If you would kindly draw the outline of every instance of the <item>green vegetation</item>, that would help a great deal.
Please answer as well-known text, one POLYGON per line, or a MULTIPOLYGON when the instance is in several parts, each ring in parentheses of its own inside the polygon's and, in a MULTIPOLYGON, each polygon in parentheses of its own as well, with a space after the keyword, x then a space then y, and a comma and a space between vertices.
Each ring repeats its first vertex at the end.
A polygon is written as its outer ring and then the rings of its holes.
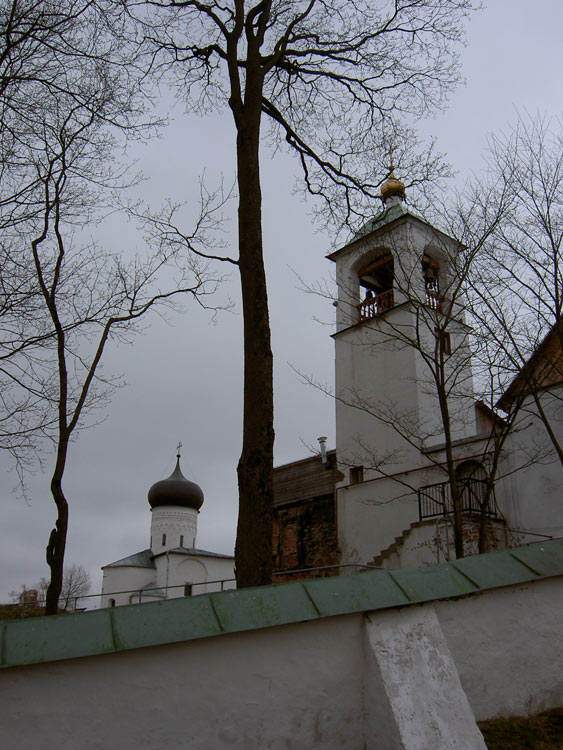
POLYGON ((484 736, 488 750, 563 750, 563 707, 544 712, 533 717, 517 717, 503 718, 480 722, 479 726, 484 736))

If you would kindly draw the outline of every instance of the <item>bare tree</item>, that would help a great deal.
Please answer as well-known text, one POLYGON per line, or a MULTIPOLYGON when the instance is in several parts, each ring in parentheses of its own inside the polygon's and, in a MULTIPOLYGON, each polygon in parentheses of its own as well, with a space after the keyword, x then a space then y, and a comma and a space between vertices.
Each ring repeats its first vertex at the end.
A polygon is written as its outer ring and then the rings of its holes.
MULTIPOLYGON (((392 115, 423 113, 443 104, 446 93, 457 80, 457 60, 453 47, 463 38, 463 21, 472 7, 472 0, 400 0, 393 2, 349 2, 345 0, 262 0, 246 6, 241 0, 202 3, 198 0, 134 2, 117 0, 135 19, 139 31, 136 41, 148 45, 151 70, 170 71, 189 109, 204 112, 210 108, 229 106, 236 133, 239 256, 235 261, 240 273, 244 322, 244 404, 242 452, 238 466, 239 512, 235 553, 238 586, 271 583, 272 566, 273 445, 274 439, 272 361, 268 304, 262 240, 260 149, 264 122, 269 123, 272 147, 284 144, 298 157, 307 191, 322 198, 324 217, 338 215, 347 224, 378 191, 373 161, 392 115)), ((433 162, 420 159, 413 179, 425 177, 433 162)))
MULTIPOLYGON (((57 92, 36 123, 36 139, 19 143, 18 159, 36 172, 33 196, 34 210, 23 220, 3 223, 2 246, 6 262, 1 274, 6 285, 14 278, 33 287, 33 294, 23 296, 18 305, 9 306, 3 311, 0 356, 2 378, 15 390, 14 402, 35 404, 42 415, 38 428, 52 442, 56 457, 49 487, 57 509, 57 522, 50 535, 46 555, 51 574, 46 603, 47 615, 56 613, 63 583, 63 569, 68 523, 68 502, 63 486, 71 439, 84 423, 85 416, 93 407, 104 405, 117 380, 101 376, 99 368, 108 341, 127 341, 147 313, 154 308, 170 305, 181 295, 190 295, 205 307, 205 295, 212 294, 220 280, 195 253, 181 259, 177 252, 158 246, 144 255, 137 254, 129 260, 100 246, 89 237, 91 227, 110 203, 113 189, 122 184, 122 174, 109 166, 114 143, 107 119, 103 116, 112 101, 113 89, 89 75, 90 99, 77 102, 73 95, 57 92), (164 279, 165 269, 172 268, 174 278, 164 279)), ((197 223, 203 234, 215 225, 214 208, 208 200, 197 223)), ((197 251, 198 238, 194 236, 189 243, 197 251)), ((12 204, 8 200, 3 207, 9 214, 12 204)))
POLYGON ((79 600, 88 594, 91 588, 91 577, 87 570, 81 565, 73 564, 64 570, 63 578, 63 582, 59 604, 60 608, 66 610, 71 609, 76 609, 79 600))
POLYGON ((464 196, 466 222, 489 227, 489 235, 480 252, 479 259, 472 272, 471 285, 476 315, 497 347, 499 372, 497 386, 497 396, 503 409, 512 412, 519 399, 527 395, 531 397, 533 410, 543 422, 556 454, 563 466, 563 447, 548 402, 558 397, 549 387, 563 380, 563 131, 561 121, 525 114, 519 116, 514 127, 505 134, 490 136, 486 177, 470 184, 464 196))
MULTIPOLYGON (((63 581, 59 603, 59 607, 64 610, 76 609, 79 600, 88 594, 91 589, 91 578, 89 572, 82 566, 74 563, 69 567, 65 567, 63 575, 63 581)), ((26 601, 25 592, 34 592, 33 598, 33 602, 37 605, 41 606, 45 605, 46 597, 49 586, 49 580, 43 576, 39 581, 30 586, 22 585, 21 590, 9 592, 11 597, 14 601, 26 601)))

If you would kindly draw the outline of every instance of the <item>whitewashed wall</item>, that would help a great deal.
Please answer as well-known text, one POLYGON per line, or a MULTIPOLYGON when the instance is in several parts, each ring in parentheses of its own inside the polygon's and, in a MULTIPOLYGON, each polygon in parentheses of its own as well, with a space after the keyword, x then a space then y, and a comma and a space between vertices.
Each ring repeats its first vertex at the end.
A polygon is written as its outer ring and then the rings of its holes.
POLYGON ((0 674, 0 746, 30 748, 46 742, 59 750, 93 750, 97 748, 127 750, 159 750, 166 748, 229 750, 306 748, 310 750, 393 750, 397 749, 472 750, 484 747, 463 704, 465 698, 458 679, 478 720, 509 714, 527 714, 563 704, 563 578, 559 577, 433 604, 334 617, 311 622, 108 655, 3 670, 0 674))

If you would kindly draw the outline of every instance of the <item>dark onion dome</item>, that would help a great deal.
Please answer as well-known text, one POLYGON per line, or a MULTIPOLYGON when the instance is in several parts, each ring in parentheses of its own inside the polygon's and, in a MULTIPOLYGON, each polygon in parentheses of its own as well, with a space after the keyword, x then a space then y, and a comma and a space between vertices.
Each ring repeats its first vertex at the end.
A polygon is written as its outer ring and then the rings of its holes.
POLYGON ((196 484, 186 479, 181 472, 179 461, 180 457, 178 454, 176 467, 170 476, 153 484, 148 493, 148 500, 151 508, 162 506, 176 506, 192 508, 198 511, 204 502, 204 496, 200 487, 196 484))

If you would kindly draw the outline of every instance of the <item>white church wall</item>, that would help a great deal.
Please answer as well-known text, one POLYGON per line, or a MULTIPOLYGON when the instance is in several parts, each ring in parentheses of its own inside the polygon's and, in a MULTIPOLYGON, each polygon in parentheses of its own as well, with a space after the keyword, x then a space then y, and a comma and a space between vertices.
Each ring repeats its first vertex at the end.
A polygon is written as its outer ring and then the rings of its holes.
MULTIPOLYGON (((114 592, 139 590, 148 584, 155 581, 156 570, 144 567, 116 566, 103 569, 102 592, 101 601, 100 605, 102 608, 110 606, 109 599, 113 599, 116 606, 129 604, 131 600, 131 593, 125 593, 118 594, 114 592)), ((138 602, 138 595, 134 600, 138 602)))
POLYGON ((199 512, 194 509, 187 507, 162 505, 151 509, 151 548, 155 554, 182 546, 188 548, 194 547, 197 531, 197 520, 199 512))
MULTIPOLYGON (((563 537, 563 468, 554 449, 545 427, 538 415, 533 399, 528 398, 519 415, 514 428, 507 441, 507 450, 510 454, 510 468, 512 472, 501 484, 505 485, 505 493, 513 498, 514 514, 512 525, 516 530, 520 540, 531 541, 534 537, 527 538, 525 531, 557 537, 563 537)), ((559 443, 563 446, 563 395, 560 387, 541 392, 541 403, 559 443)))
MULTIPOLYGON (((418 393, 414 381, 416 369, 414 349, 389 336, 389 330, 385 322, 375 318, 361 325, 337 335, 335 340, 336 354, 336 454, 344 466, 365 464, 366 468, 383 460, 385 472, 397 472, 416 461, 418 452, 402 437, 393 424, 401 419, 408 433, 418 429, 418 393)), ((393 325, 407 328, 412 322, 410 311, 406 307, 389 312, 393 315, 393 325)))
MULTIPOLYGON (((208 583, 206 582, 224 581, 231 580, 223 585, 223 589, 235 588, 234 575, 234 560, 227 558, 217 558, 210 556, 186 556, 171 554, 169 558, 168 579, 168 586, 179 586, 169 590, 169 598, 184 596, 184 586, 188 584, 192 585, 192 591, 194 595, 221 590, 221 583, 208 583)), ((157 559, 162 568, 164 574, 166 562, 166 556, 157 559)))
POLYGON ((338 537, 342 563, 368 563, 413 523, 419 520, 417 495, 399 482, 392 479, 383 478, 375 481, 341 487, 337 493, 338 537))
MULTIPOLYGON (((431 566, 456 559, 452 521, 440 516, 426 521, 409 529, 395 549, 380 562, 378 566, 387 569, 394 569, 431 566)), ((502 521, 491 520, 487 526, 487 551, 502 550, 513 546, 513 536, 507 529, 506 524, 502 521)), ((466 556, 479 554, 479 516, 468 516, 463 519, 464 552, 466 556)))

